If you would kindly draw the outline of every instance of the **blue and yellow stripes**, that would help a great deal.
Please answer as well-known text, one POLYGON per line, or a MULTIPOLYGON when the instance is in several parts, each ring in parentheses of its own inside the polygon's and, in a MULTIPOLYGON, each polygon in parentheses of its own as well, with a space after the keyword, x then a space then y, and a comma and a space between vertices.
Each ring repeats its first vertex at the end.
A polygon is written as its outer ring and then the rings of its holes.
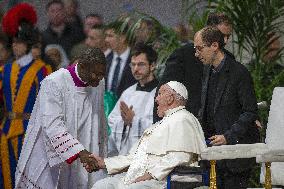
POLYGON ((6 64, 4 68, 3 75, 3 96, 5 100, 5 107, 6 111, 12 111, 12 95, 10 79, 10 75, 12 68, 12 64, 6 64))
MULTIPOLYGON (((47 69, 44 64, 41 60, 37 60, 32 63, 26 66, 21 68, 15 63, 10 64, 6 64, 4 68, 3 81, 3 89, 6 111, 12 112, 25 113, 31 113, 36 99, 36 96, 40 87, 40 82, 46 75, 51 73, 46 71, 47 69)), ((1 136, 1 145, 0 149, 1 155, 1 165, 0 176, 3 178, 0 178, 0 185, 2 182, 5 189, 12 189, 14 185, 15 178, 14 177, 15 170, 22 146, 24 138, 24 134, 27 128, 28 120, 12 120, 6 119, 1 128, 3 128, 3 133, 1 136)))
POLYGON ((0 104, 3 97, 3 93, 2 91, 3 81, 2 83, 3 79, 3 66, 0 66, 0 104))

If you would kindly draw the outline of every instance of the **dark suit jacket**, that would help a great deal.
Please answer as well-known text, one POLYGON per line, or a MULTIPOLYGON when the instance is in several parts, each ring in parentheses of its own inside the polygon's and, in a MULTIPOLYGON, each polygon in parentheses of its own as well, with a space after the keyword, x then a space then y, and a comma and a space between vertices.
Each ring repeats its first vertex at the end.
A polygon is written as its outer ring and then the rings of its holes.
MULTIPOLYGON (((162 85, 170 81, 178 81, 184 84, 188 91, 189 97, 186 107, 186 109, 192 113, 197 116, 200 105, 201 88, 202 84, 202 78, 203 66, 201 62, 195 57, 195 50, 193 44, 189 43, 176 50, 169 58, 166 63, 166 67, 160 82, 158 88, 157 86, 157 92, 160 87, 162 85)), ((157 105, 155 102, 153 115, 154 123, 160 119, 157 115, 157 105)), ((156 91, 156 96, 158 95, 156 91)))
MULTIPOLYGON (((257 118, 257 103, 254 91, 253 82, 249 72, 241 63, 237 62, 230 56, 226 56, 225 63, 219 73, 219 77, 216 92, 216 96, 214 106, 214 118, 213 122, 216 134, 224 135, 228 144, 236 144, 240 143, 246 144, 259 142, 259 133, 257 128, 255 125, 255 121, 257 118)), ((206 102, 210 70, 210 66, 205 66, 204 69, 202 85, 201 104, 201 108, 199 112, 199 116, 203 130, 206 136, 208 129, 205 120, 206 102)), ((249 168, 254 163, 246 159, 240 160, 226 160, 220 163, 219 165, 224 168, 228 168, 234 172, 242 171, 249 168)))
POLYGON ((80 28, 72 26, 73 25, 66 24, 66 26, 61 36, 59 36, 52 30, 50 26, 48 26, 46 30, 42 32, 42 42, 44 47, 44 49, 46 45, 53 44, 57 44, 61 45, 63 49, 64 49, 68 56, 69 58, 70 56, 71 50, 73 46, 83 40, 85 36, 84 37, 84 33, 82 33, 82 28, 80 31, 80 28))
MULTIPOLYGON (((129 54, 129 56, 126 63, 123 71, 122 74, 120 82, 118 85, 117 90, 117 94, 116 94, 118 98, 121 96, 122 92, 132 85, 137 82, 133 76, 131 70, 130 64, 131 60, 131 56, 129 54)), ((107 62, 106 71, 105 80, 106 78, 106 89, 108 85, 108 77, 110 69, 112 62, 113 56, 113 52, 111 52, 106 58, 107 62)))

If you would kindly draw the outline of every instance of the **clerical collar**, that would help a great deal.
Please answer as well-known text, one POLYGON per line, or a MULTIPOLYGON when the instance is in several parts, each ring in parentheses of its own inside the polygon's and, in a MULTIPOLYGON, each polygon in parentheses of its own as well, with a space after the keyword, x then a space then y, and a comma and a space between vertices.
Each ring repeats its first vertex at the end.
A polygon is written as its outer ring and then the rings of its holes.
POLYGON ((73 64, 69 66, 68 65, 67 69, 70 73, 74 82, 75 86, 78 87, 86 87, 88 86, 86 82, 82 81, 82 80, 79 76, 77 68, 77 64, 73 64))
POLYGON ((28 54, 27 54, 23 56, 17 60, 16 59, 16 63, 21 67, 24 67, 25 66, 32 62, 33 58, 32 54, 30 53, 28 54))
POLYGON ((220 72, 220 71, 224 65, 225 63, 226 55, 224 52, 224 57, 218 66, 215 68, 212 66, 212 69, 213 73, 217 73, 220 72))
POLYGON ((150 92, 155 88, 158 86, 158 81, 155 77, 153 80, 147 83, 143 86, 141 86, 139 82, 137 84, 136 91, 141 91, 150 92))
POLYGON ((165 116, 168 116, 174 114, 174 113, 183 109, 185 109, 185 106, 178 106, 178 107, 170 109, 166 111, 165 112, 165 116))

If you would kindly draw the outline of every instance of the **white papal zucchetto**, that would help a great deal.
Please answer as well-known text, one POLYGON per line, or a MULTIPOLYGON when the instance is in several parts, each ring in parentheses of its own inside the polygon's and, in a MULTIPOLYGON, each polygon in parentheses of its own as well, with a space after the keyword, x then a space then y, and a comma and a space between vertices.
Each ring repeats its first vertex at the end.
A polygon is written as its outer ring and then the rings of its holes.
POLYGON ((186 88, 182 83, 175 81, 171 81, 167 83, 166 84, 177 93, 187 100, 188 98, 188 92, 186 88))

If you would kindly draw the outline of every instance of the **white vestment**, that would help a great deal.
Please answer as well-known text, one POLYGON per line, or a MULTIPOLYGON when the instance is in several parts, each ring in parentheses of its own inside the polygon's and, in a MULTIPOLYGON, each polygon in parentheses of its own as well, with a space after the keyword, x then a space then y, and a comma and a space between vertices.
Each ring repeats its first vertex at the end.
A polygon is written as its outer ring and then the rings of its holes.
POLYGON ((146 128, 152 125, 153 119, 153 111, 156 88, 155 88, 149 92, 146 91, 136 90, 138 84, 136 83, 125 90, 122 94, 108 118, 108 123, 112 131, 110 139, 114 141, 114 145, 109 149, 111 156, 118 155, 124 155, 128 154, 133 144, 137 143, 146 128), (131 126, 125 126, 124 126, 124 122, 121 116, 120 105, 120 101, 124 101, 128 107, 133 106, 133 110, 135 114, 131 126), (125 131, 123 134, 124 127, 125 127, 125 131), (124 135, 124 138, 121 136, 124 135))
POLYGON ((31 188, 52 189, 56 188, 81 189, 90 188, 95 181, 96 177, 103 178, 95 174, 88 174, 81 164, 79 158, 70 165, 65 162, 67 160, 85 149, 89 151, 97 153, 104 156, 106 149, 104 149, 107 135, 106 132, 104 115, 103 110, 103 98, 104 84, 102 81, 96 90, 88 87, 76 87, 68 70, 64 69, 60 69, 47 77, 42 81, 41 86, 29 123, 19 161, 17 166, 15 188, 31 188))
POLYGON ((129 168, 124 177, 122 177, 118 183, 116 178, 112 181, 117 182, 116 186, 111 184, 112 179, 107 178, 99 181, 93 186, 93 189, 111 189, 138 188, 147 188, 146 185, 149 185, 153 188, 163 188, 165 184, 165 178, 176 166, 194 163, 198 160, 199 155, 206 147, 204 135, 201 127, 197 119, 190 113, 186 110, 184 106, 182 106, 166 111, 166 115, 161 121, 156 123, 147 129, 144 132, 137 145, 132 148, 129 155, 123 157, 122 155, 105 159, 105 164, 109 175, 119 173, 126 168, 129 168), (148 173, 155 179, 145 182, 145 187, 143 185, 143 181, 139 182, 139 186, 132 184, 137 178, 145 174, 148 173))

